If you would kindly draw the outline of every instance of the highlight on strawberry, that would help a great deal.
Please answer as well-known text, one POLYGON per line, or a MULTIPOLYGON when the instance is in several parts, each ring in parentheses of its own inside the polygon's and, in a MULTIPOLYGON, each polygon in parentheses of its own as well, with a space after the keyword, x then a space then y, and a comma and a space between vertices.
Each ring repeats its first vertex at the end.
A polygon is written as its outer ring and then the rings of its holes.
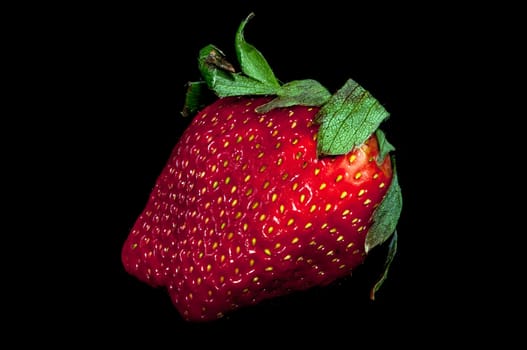
POLYGON ((384 271, 371 289, 371 300, 385 280, 397 249, 397 225, 402 208, 402 198, 395 167, 394 149, 379 126, 390 115, 377 100, 354 80, 349 79, 333 94, 318 82, 310 79, 280 83, 261 52, 244 39, 244 29, 254 14, 252 12, 240 25, 235 35, 235 48, 239 69, 227 60, 223 52, 212 44, 199 51, 199 67, 203 80, 189 83, 182 115, 193 118, 178 141, 155 183, 146 204, 125 240, 121 253, 122 262, 127 273, 152 286, 165 288, 182 318, 189 321, 213 321, 242 307, 248 307, 267 299, 332 283, 346 276, 364 262, 371 249, 384 243, 388 245, 384 271), (205 103, 206 92, 213 92, 214 102, 205 103))

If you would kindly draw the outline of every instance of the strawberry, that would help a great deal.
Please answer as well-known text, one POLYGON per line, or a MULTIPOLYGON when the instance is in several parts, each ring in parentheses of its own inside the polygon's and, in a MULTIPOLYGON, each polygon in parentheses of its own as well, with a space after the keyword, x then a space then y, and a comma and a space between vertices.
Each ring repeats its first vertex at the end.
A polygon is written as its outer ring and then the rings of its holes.
MULTIPOLYGON (((392 238, 386 268, 395 255, 396 239, 395 228, 400 214, 402 201, 396 175, 393 148, 378 125, 389 115, 378 101, 350 78, 341 89, 332 95, 315 80, 302 80, 280 85, 260 52, 244 40, 243 31, 252 14, 241 23, 236 36, 236 51, 242 72, 237 73, 221 51, 210 44, 200 51, 199 66, 205 82, 189 83, 184 115, 195 115, 177 143, 156 182, 144 209, 135 222, 123 246, 121 257, 127 273, 152 286, 166 288, 173 303, 184 319, 191 321, 212 321, 238 308, 256 304, 267 299, 314 287, 327 285, 347 275, 364 262, 370 249, 392 238), (200 98, 207 87, 218 96, 213 102, 204 105, 200 98)), ((386 271, 372 290, 372 297, 386 277, 386 271)))

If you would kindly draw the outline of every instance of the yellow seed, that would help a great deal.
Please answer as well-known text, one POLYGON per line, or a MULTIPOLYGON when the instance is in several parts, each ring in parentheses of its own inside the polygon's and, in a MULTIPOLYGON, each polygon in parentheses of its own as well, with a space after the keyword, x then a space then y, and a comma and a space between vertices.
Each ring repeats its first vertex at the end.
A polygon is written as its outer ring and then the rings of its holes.
POLYGON ((325 254, 328 256, 330 256, 334 255, 335 252, 332 250, 331 250, 325 254))
POLYGON ((305 196, 306 198, 305 194, 301 194, 300 197, 300 201, 302 204, 305 200, 305 196))
POLYGON ((259 159, 263 157, 264 156, 264 152, 260 152, 257 156, 258 159, 259 157, 259 159))
POLYGON ((255 139, 255 135, 253 134, 249 136, 249 141, 253 141, 255 139))
POLYGON ((297 126, 297 122, 295 121, 293 121, 292 125, 291 123, 291 128, 295 128, 297 126))
POLYGON ((321 226, 321 229, 324 229, 328 227, 328 225, 329 224, 325 223, 321 226))
POLYGON ((269 266, 265 268, 265 272, 266 271, 268 272, 273 271, 273 267, 271 266, 269 266))
POLYGON ((217 166, 214 164, 213 166, 212 164, 211 171, 214 172, 217 170, 217 166))
POLYGON ((281 142, 277 142, 275 145, 275 148, 278 149, 280 148, 281 144, 281 142))
POLYGON ((235 252, 236 250, 236 252, 238 255, 241 251, 241 247, 239 246, 237 246, 235 252))
POLYGON ((242 136, 238 136, 236 142, 237 140, 237 143, 241 142, 243 138, 242 136))
POLYGON ((253 265, 254 267, 255 261, 254 259, 250 259, 249 264, 252 268, 253 265))
POLYGON ((339 269, 343 269, 347 266, 344 264, 343 264, 339 266, 339 269))
POLYGON ((239 269, 237 266, 234 270, 234 273, 237 274, 238 274, 240 270, 239 269))
POLYGON ((275 193, 273 193, 271 198, 272 202, 275 202, 277 199, 278 195, 275 193))
POLYGON ((359 219, 358 218, 354 218, 352 221, 352 223, 355 223, 359 221, 359 219))
POLYGON ((278 130, 274 129, 276 130, 273 130, 272 135, 274 137, 278 134, 278 130))
POLYGON ((266 170, 267 166, 265 165, 264 165, 260 167, 259 172, 264 172, 266 170))
POLYGON ((200 259, 203 258, 204 254, 203 252, 200 252, 198 256, 200 259))
POLYGON ((251 240, 251 243, 254 247, 256 244, 256 239, 254 236, 251 240))
POLYGON ((266 189, 270 186, 270 182, 268 181, 266 181, 263 186, 264 189, 266 189))
POLYGON ((252 194, 253 190, 254 189, 250 188, 246 191, 245 195, 246 193, 246 196, 250 196, 252 194))
POLYGON ((235 216, 235 219, 237 219, 241 218, 243 214, 241 213, 243 212, 238 211, 235 216))
POLYGON ((296 237, 292 239, 291 243, 295 244, 298 243, 299 239, 300 238, 296 237))
POLYGON ((237 205, 238 201, 237 199, 234 199, 231 204, 232 207, 233 205, 233 207, 237 205))
POLYGON ((259 202, 254 202, 256 203, 253 203, 251 207, 253 210, 257 208, 259 206, 259 202))
POLYGON ((234 184, 231 189, 231 194, 235 192, 236 192, 237 188, 236 184, 235 186, 234 184))
POLYGON ((229 141, 225 141, 224 146, 223 144, 224 148, 227 148, 229 145, 229 141))
POLYGON ((326 183, 322 183, 319 188, 321 190, 325 189, 327 186, 327 184, 326 183))
POLYGON ((281 244, 280 243, 276 243, 274 247, 276 249, 280 248, 281 244))
POLYGON ((222 263, 225 261, 226 257, 225 255, 221 255, 220 260, 221 264, 222 263))
POLYGON ((380 174, 376 173, 373 175, 373 179, 377 179, 379 176, 379 175, 380 174))
POLYGON ((214 188, 212 189, 216 189, 219 185, 219 182, 218 181, 214 181, 212 187, 214 188))
POLYGON ((355 179, 359 179, 362 175, 361 172, 357 172, 354 177, 355 179))
POLYGON ((206 267, 206 271, 209 272, 210 272, 212 268, 211 264, 208 264, 206 267))
POLYGON ((252 278, 252 282, 254 283, 258 282, 259 278, 260 277, 256 276, 252 278))
POLYGON ((337 183, 341 181, 343 178, 343 176, 339 174, 336 178, 336 180, 335 180, 337 183))
POLYGON ((268 248, 265 248, 264 251, 265 254, 271 256, 272 253, 271 252, 268 248))
POLYGON ((201 284, 202 280, 201 276, 200 278, 199 276, 196 280, 196 284, 199 285, 201 284))
POLYGON ((246 231, 248 230, 248 225, 249 224, 245 223, 243 225, 243 230, 246 231))
POLYGON ((371 203, 371 199, 366 199, 363 204, 366 205, 370 204, 371 203))
POLYGON ((270 120, 267 124, 267 127, 272 127, 273 126, 273 122, 271 121, 270 120))
POLYGON ((292 186, 292 190, 294 191, 298 188, 299 184, 298 183, 294 183, 292 186))
POLYGON ((364 188, 363 190, 362 188, 358 193, 358 195, 359 197, 363 195, 365 192, 364 188))
POLYGON ((290 260, 292 256, 290 254, 286 254, 288 255, 284 256, 283 260, 290 260))
POLYGON ((332 205, 328 203, 327 205, 326 203, 325 210, 326 212, 330 210, 332 206, 332 205))
POLYGON ((342 212, 342 216, 344 216, 348 215, 351 211, 348 209, 347 209, 342 212))
POLYGON ((273 225, 272 227, 271 225, 268 229, 268 233, 272 233, 274 229, 273 225))
POLYGON ((316 175, 318 175, 320 173, 321 169, 319 168, 315 168, 314 173, 316 175))
POLYGON ((231 232, 227 235, 227 239, 229 239, 229 240, 233 238, 234 237, 234 233, 232 232, 231 232))
POLYGON ((344 236, 342 235, 341 235, 337 237, 336 241, 343 241, 344 240, 344 236))
POLYGON ((311 213, 315 211, 316 210, 316 206, 314 203, 312 206, 311 204, 310 211, 311 213))
POLYGON ((229 176, 225 178, 225 184, 229 184, 231 180, 231 179, 229 176))
POLYGON ((312 227, 312 223, 310 222, 309 222, 305 225, 305 229, 307 229, 311 227, 312 227))
POLYGON ((224 276, 220 276, 219 281, 220 279, 220 283, 223 283, 225 279, 225 277, 224 276))
POLYGON ((294 113, 294 111, 289 111, 289 114, 288 114, 290 118, 294 113))
POLYGON ((383 181, 380 185, 379 183, 379 188, 383 188, 385 185, 385 184, 383 181))
POLYGON ((248 182, 250 180, 251 176, 252 175, 246 175, 244 179, 244 182, 248 182))
POLYGON ((294 222, 294 219, 292 218, 290 218, 287 223, 287 226, 291 226, 294 222))
POLYGON ((266 217, 266 215, 265 214, 261 214, 259 218, 260 221, 264 221, 266 217))
POLYGON ((279 166, 283 163, 283 159, 281 158, 280 157, 277 161, 277 165, 279 166))
POLYGON ((353 163, 356 159, 357 158, 355 154, 351 154, 353 155, 350 155, 349 160, 350 163, 353 163))
POLYGON ((332 228, 328 231, 331 233, 333 233, 337 232, 337 229, 336 228, 332 228))
POLYGON ((297 139, 296 137, 292 142, 293 145, 296 145, 299 141, 298 137, 297 139))
POLYGON ((285 210, 285 206, 284 205, 280 205, 279 209, 281 214, 283 214, 285 210))
POLYGON ((212 246, 212 249, 216 249, 218 246, 218 242, 214 242, 212 246))

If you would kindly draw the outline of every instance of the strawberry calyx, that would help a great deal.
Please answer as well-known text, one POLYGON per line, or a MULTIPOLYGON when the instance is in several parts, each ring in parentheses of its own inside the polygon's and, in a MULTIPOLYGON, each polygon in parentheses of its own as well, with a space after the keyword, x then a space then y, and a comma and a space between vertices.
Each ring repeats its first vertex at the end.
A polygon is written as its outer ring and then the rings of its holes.
MULTIPOLYGON (((270 101, 259 106, 254 110, 258 113, 266 113, 273 109, 298 105, 321 107, 313 121, 319 125, 317 141, 317 153, 319 157, 343 155, 362 145, 373 133, 377 137, 379 148, 379 154, 376 160, 380 165, 388 154, 391 158, 392 164, 395 165, 395 157, 389 153, 395 149, 387 140, 379 125, 390 115, 382 105, 365 89, 352 79, 348 79, 340 89, 332 94, 320 83, 311 79, 298 80, 282 83, 277 79, 267 61, 259 50, 245 40, 244 33, 245 27, 255 13, 250 13, 241 23, 235 35, 235 50, 240 70, 236 70, 235 66, 227 60, 225 54, 215 45, 210 44, 199 50, 198 65, 203 80, 188 83, 184 107, 182 112, 182 116, 192 116, 208 103, 204 99, 206 94, 211 92, 218 97, 243 96, 274 96, 270 101)), ((385 262, 384 271, 371 290, 370 298, 374 300, 375 294, 385 280, 389 268, 397 250, 397 240, 396 227, 402 210, 402 196, 394 166, 392 181, 385 197, 374 213, 373 224, 366 236, 365 247, 366 252, 390 239, 388 255, 385 262)))

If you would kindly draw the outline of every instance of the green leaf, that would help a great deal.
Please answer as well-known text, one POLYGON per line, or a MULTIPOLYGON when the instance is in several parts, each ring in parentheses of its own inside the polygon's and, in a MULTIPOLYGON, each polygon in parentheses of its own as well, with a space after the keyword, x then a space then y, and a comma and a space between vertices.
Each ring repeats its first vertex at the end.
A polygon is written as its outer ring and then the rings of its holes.
POLYGON ((394 233, 402 210, 402 196, 395 167, 395 161, 393 161, 393 178, 390 186, 383 200, 374 212, 373 219, 373 223, 368 232, 365 241, 365 250, 367 254, 372 248, 384 242, 394 233))
POLYGON ((377 163, 380 164, 384 161, 385 156, 390 152, 395 150, 395 147, 387 141, 386 137, 384 132, 380 129, 380 128, 375 131, 378 142, 379 148, 379 154, 377 158, 377 163))
POLYGON ((185 98, 185 101, 183 109, 181 113, 183 117, 187 117, 195 114, 199 109, 203 107, 202 100, 202 96, 205 88, 207 87, 205 82, 202 81, 198 82, 188 82, 187 86, 187 90, 185 98))
POLYGON ((398 240, 397 231, 395 231, 389 244, 387 257, 384 264, 383 273, 377 281, 372 288, 370 292, 370 299, 375 301, 375 295, 387 278, 390 267, 392 263, 397 252, 397 242, 398 240))
POLYGON ((379 102, 367 91, 352 79, 349 79, 341 89, 337 91, 321 109, 316 117, 316 121, 321 124, 319 129, 317 150, 320 155, 336 155, 345 154, 352 150, 356 146, 361 144, 376 131, 382 121, 390 115, 379 102))
POLYGON ((208 86, 220 97, 243 95, 259 95, 276 94, 280 87, 274 87, 238 73, 233 73, 234 69, 231 69, 232 65, 226 60, 223 54, 218 48, 213 45, 208 45, 200 50, 199 59, 199 68, 202 75, 208 86))
POLYGON ((312 106, 320 106, 327 102, 331 96, 330 92, 318 82, 314 80, 307 79, 305 80, 299 80, 284 84, 277 92, 278 96, 269 102, 256 108, 256 112, 261 113, 265 113, 272 109, 282 107, 287 107, 295 105, 312 106))
POLYGON ((248 76, 264 84, 278 89, 279 84, 270 66, 259 50, 258 50, 252 45, 246 42, 244 38, 244 29, 249 20, 254 17, 254 13, 250 13, 244 21, 240 25, 235 37, 235 49, 242 72, 248 76))

